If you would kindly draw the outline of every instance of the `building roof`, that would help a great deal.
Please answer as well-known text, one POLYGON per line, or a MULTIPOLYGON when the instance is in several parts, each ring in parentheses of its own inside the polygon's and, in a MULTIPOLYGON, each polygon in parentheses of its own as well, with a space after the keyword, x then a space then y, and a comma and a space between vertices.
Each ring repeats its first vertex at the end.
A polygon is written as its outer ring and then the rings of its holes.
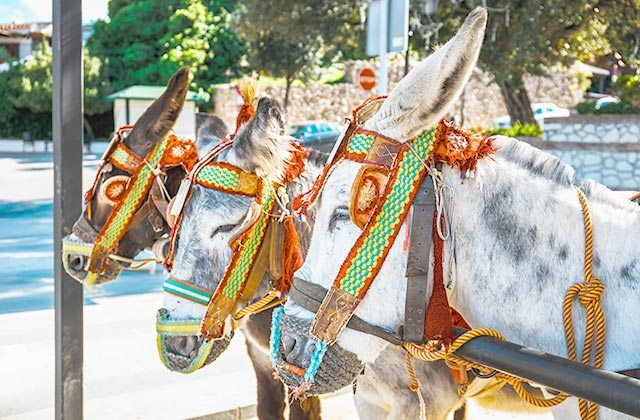
POLYGON ((0 35, 5 36, 10 36, 27 37, 32 34, 40 34, 50 38, 52 35, 52 26, 51 22, 29 22, 27 23, 12 22, 8 23, 0 23, 0 35))
MULTIPOLYGON (((161 96, 167 88, 164 86, 134 85, 112 94, 107 97, 109 100, 122 99, 131 99, 154 100, 161 96)), ((202 102, 206 102, 206 99, 192 91, 188 91, 186 99, 187 101, 202 102)))

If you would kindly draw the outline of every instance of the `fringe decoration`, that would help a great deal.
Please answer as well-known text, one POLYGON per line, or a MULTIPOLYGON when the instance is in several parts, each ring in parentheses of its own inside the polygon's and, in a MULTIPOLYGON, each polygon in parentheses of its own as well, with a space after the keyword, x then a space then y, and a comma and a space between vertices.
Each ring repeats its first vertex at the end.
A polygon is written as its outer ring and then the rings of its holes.
POLYGON ((438 162, 444 162, 450 166, 459 168, 464 175, 476 169, 477 161, 495 152, 493 144, 493 138, 469 131, 456 126, 453 123, 443 119, 437 126, 437 141, 434 153, 434 160, 438 162))
POLYGON ((297 232, 292 217, 285 217, 283 221, 282 221, 284 229, 284 237, 282 255, 282 276, 275 288, 280 292, 285 292, 289 290, 293 281, 294 274, 302 265, 304 260, 297 232))
POLYGON ((308 156, 309 152, 305 149, 297 142, 292 139, 290 141, 290 155, 285 172, 282 177, 282 185, 288 185, 295 181, 304 171, 305 167, 304 159, 308 156))

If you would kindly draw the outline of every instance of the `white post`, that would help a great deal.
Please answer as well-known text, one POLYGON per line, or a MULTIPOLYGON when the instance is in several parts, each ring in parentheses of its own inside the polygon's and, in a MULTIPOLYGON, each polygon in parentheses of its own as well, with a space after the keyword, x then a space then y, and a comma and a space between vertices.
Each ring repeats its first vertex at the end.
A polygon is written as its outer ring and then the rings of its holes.
POLYGON ((388 18, 389 6, 389 0, 380 0, 379 45, 379 64, 378 91, 378 95, 386 95, 388 90, 388 80, 387 57, 388 18))

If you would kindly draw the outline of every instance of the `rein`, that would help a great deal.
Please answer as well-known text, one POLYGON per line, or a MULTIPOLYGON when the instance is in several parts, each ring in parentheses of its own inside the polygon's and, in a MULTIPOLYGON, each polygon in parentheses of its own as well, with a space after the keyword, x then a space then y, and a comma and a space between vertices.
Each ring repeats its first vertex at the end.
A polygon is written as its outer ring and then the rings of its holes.
POLYGON ((104 272, 108 261, 128 264, 141 263, 135 269, 140 268, 147 263, 159 259, 135 259, 118 255, 119 242, 129 229, 144 220, 148 220, 158 237, 164 229, 166 219, 165 210, 170 198, 164 183, 166 170, 180 166, 188 173, 197 160, 197 153, 194 142, 170 134, 156 144, 145 157, 138 156, 125 145, 125 139, 133 126, 122 126, 118 130, 101 159, 101 163, 92 186, 85 194, 86 212, 76 225, 82 235, 93 239, 82 241, 93 242, 93 245, 64 242, 63 252, 90 256, 86 268, 89 275, 89 284, 93 283, 96 277, 104 272), (98 192, 99 196, 113 207, 103 227, 98 231, 92 224, 94 200, 98 183, 105 171, 111 171, 113 166, 130 176, 120 175, 106 179, 98 192))

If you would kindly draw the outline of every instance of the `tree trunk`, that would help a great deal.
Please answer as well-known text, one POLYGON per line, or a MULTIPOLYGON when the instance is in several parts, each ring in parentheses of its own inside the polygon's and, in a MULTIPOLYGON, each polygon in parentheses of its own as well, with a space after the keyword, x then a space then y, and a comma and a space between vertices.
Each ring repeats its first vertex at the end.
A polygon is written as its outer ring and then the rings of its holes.
POLYGON ((87 117, 83 115, 83 143, 86 147, 86 152, 91 152, 91 144, 95 139, 94 131, 87 117), (85 133, 86 131, 87 135, 85 137, 85 133))
POLYGON ((498 83, 510 117, 512 124, 518 121, 523 124, 533 124, 537 125, 537 121, 535 120, 531 106, 531 102, 524 85, 523 81, 509 80, 499 81, 498 83))
POLYGON ((286 78, 286 84, 284 100, 284 109, 286 110, 288 106, 290 89, 292 82, 292 77, 288 76, 286 78))

